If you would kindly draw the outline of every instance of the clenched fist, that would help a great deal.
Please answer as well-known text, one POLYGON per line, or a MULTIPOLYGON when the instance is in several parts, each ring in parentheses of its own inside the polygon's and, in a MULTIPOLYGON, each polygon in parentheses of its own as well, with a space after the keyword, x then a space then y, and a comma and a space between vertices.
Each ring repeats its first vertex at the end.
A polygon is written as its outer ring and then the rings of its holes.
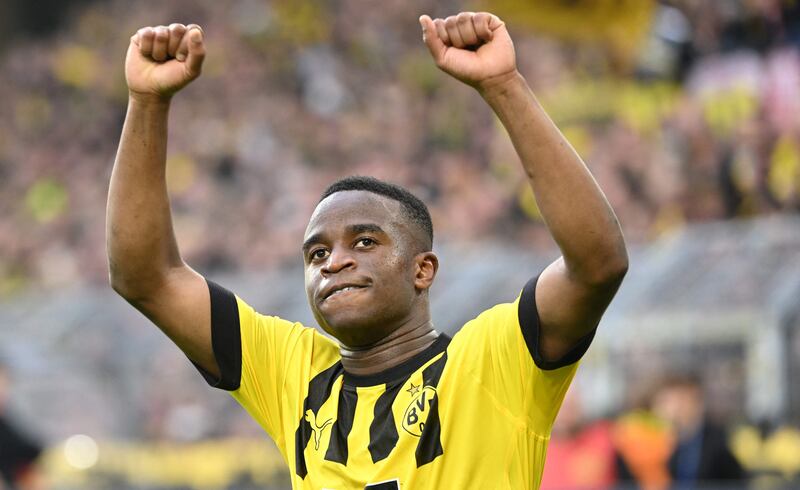
POLYGON ((205 54, 202 29, 196 24, 185 25, 176 23, 169 26, 145 27, 140 29, 131 38, 126 58, 125 69, 126 80, 131 95, 155 96, 166 99, 199 76, 205 54))
POLYGON ((419 20, 423 30, 423 40, 428 47, 438 67, 455 78, 480 90, 497 81, 517 72, 513 43, 503 22, 495 15, 485 12, 476 13, 464 12, 452 17, 432 19, 427 15, 421 16, 419 20))

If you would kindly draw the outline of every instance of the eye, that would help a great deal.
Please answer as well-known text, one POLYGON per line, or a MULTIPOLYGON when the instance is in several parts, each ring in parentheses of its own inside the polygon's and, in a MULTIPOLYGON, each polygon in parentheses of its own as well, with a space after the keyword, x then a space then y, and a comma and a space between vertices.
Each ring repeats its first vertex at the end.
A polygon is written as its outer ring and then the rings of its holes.
POLYGON ((312 261, 315 260, 321 260, 327 257, 329 253, 327 249, 321 248, 314 250, 310 252, 309 256, 312 261))
POLYGON ((355 248, 366 248, 376 244, 375 240, 371 238, 367 237, 362 237, 364 238, 361 238, 356 241, 355 248))

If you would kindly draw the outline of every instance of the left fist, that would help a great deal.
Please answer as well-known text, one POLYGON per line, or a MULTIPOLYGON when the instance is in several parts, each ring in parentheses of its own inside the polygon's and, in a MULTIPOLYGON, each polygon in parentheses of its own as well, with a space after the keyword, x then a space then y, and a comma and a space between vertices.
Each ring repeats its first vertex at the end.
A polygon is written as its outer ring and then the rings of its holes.
POLYGON ((423 39, 438 67, 455 78, 480 90, 485 88, 496 80, 500 80, 516 72, 516 63, 513 43, 503 22, 495 15, 485 12, 476 13, 464 12, 452 17, 432 19, 427 15, 421 16, 419 20, 423 30, 423 39))

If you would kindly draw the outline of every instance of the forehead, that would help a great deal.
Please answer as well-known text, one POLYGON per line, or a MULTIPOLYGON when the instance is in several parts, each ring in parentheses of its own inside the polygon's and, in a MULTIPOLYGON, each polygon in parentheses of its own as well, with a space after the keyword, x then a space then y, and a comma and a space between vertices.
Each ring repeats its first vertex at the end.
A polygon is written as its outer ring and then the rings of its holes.
POLYGON ((305 235, 307 237, 313 234, 328 231, 332 231, 351 224, 375 224, 381 226, 386 226, 397 223, 401 210, 401 204, 394 200, 366 191, 339 191, 327 197, 317 205, 310 219, 305 235))

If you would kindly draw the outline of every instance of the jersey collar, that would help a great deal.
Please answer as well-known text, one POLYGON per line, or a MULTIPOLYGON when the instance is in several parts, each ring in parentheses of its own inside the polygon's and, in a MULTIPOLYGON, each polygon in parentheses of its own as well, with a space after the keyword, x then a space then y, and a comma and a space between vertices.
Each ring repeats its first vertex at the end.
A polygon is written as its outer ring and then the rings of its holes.
POLYGON ((404 380, 423 365, 437 355, 445 351, 451 340, 448 335, 441 333, 433 343, 427 348, 406 361, 393 367, 378 373, 369 375, 357 375, 351 374, 345 371, 343 381, 345 385, 360 387, 374 386, 388 383, 400 379, 404 380))

